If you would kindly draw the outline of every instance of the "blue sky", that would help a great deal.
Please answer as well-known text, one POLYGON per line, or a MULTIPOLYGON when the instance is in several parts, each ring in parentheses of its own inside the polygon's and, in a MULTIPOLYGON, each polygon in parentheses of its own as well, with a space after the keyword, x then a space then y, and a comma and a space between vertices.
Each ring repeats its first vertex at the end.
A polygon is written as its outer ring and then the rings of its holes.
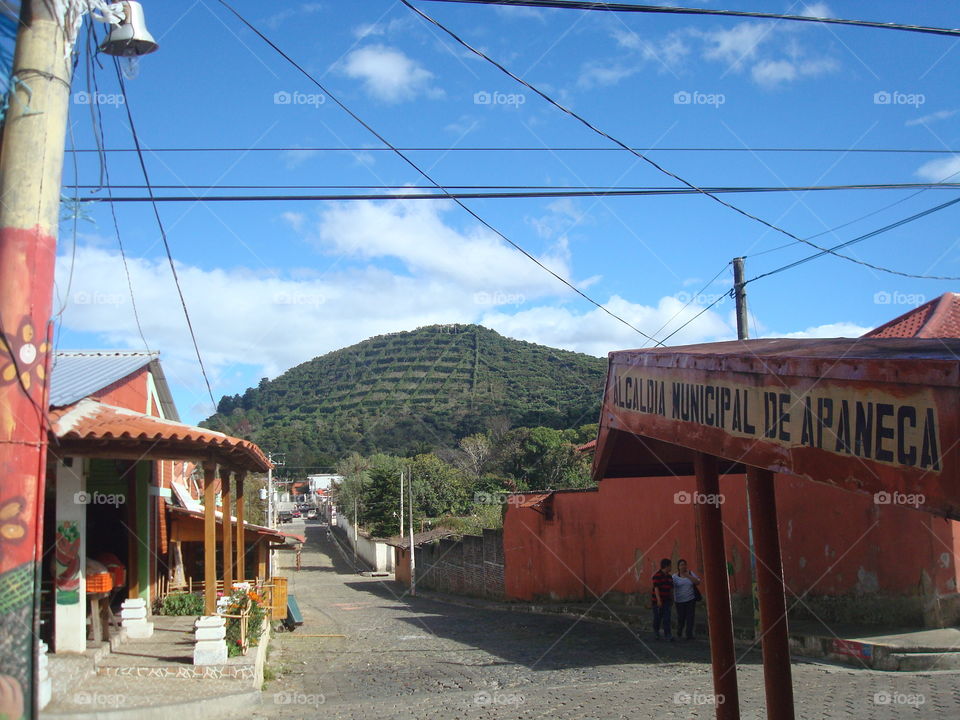
MULTIPOLYGON (((960 171, 960 99, 957 39, 929 35, 759 20, 595 13, 420 2, 417 6, 602 129, 700 186, 777 186, 940 181, 960 171), (850 153, 853 148, 930 149, 939 153, 850 153), (843 152, 754 152, 752 148, 837 148, 843 152), (669 148, 746 148, 734 153, 669 148)), ((508 336, 599 355, 648 342, 581 299, 448 201, 163 203, 159 206, 214 394, 232 394, 321 354, 375 335, 436 323, 480 322, 508 336)), ((572 151, 559 148, 611 148, 608 142, 452 42, 396 1, 268 3, 236 0, 234 6, 378 131, 399 147, 438 147, 409 155, 443 185, 678 187, 678 183, 624 150, 572 151), (530 153, 449 150, 451 148, 531 147, 530 153)), ((142 59, 126 90, 153 184, 217 187, 157 192, 178 195, 268 194, 268 190, 225 188, 231 185, 424 185, 423 180, 233 17, 216 0, 176 3, 142 3, 160 51, 142 59), (242 148, 236 152, 156 152, 163 148, 242 148)), ((469 207, 560 275, 645 332, 663 339, 731 286, 730 258, 745 254, 749 278, 809 255, 812 250, 703 196, 470 200, 469 207), (684 310, 687 301, 719 272, 719 278, 684 310)), ((754 335, 855 336, 943 292, 957 289, 957 282, 905 279, 830 256, 748 285, 754 335)), ((55 310, 63 309, 57 335, 60 348, 142 348, 108 205, 90 201, 76 224, 68 218, 61 226, 55 310)), ((129 203, 116 206, 135 300, 147 344, 160 351, 183 418, 197 422, 211 411, 150 205, 129 203)), ((834 245, 953 198, 953 189, 723 195, 729 202, 805 238, 857 221, 813 241, 834 245)), ((846 249, 862 261, 914 274, 960 276, 957 206, 846 249)), ((960 25, 949 4, 901 2, 770 3, 761 9, 949 27, 960 25)), ((95 69, 107 148, 134 147, 111 65, 95 69)), ((735 338, 732 302, 727 298, 672 337, 670 344, 735 338)), ((82 58, 74 81, 69 146, 95 148, 86 60, 82 58)), ((64 184, 96 185, 101 171, 96 153, 66 157, 64 184)), ((113 185, 143 185, 134 154, 110 153, 107 160, 113 185)), ((715 1, 710 7, 745 9, 748 5, 715 1)), ((102 198, 105 192, 84 189, 81 198, 102 198)))

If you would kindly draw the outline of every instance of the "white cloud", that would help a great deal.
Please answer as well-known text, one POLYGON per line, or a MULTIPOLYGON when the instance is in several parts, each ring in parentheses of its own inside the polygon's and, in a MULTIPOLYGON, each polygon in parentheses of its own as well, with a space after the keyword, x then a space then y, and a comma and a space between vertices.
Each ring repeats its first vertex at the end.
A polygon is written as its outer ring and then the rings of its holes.
POLYGON ((851 322, 841 321, 841 322, 826 324, 818 326, 810 327, 805 330, 792 332, 765 335, 767 337, 798 338, 857 338, 873 329, 873 328, 861 326, 851 322))
POLYGON ((960 155, 954 155, 929 161, 920 167, 916 172, 919 177, 930 182, 956 181, 955 175, 960 174, 960 155))
POLYGON ((833 16, 833 13, 826 3, 820 2, 815 3, 806 3, 803 9, 799 14, 807 17, 828 18, 833 16))
MULTIPOLYGON (((692 36, 700 38, 704 44, 702 53, 704 58, 725 64, 731 72, 742 72, 748 69, 753 80, 762 87, 771 88, 781 84, 834 72, 840 65, 832 58, 815 55, 802 46, 796 34, 799 30, 791 25, 779 25, 747 21, 740 23, 730 28, 707 32, 691 31, 692 36)), ((807 6, 804 14, 817 15, 821 12, 829 13, 829 8, 821 4, 807 6)))
POLYGON ((919 118, 912 119, 905 122, 905 126, 925 125, 952 117, 959 111, 957 110, 941 110, 923 116, 919 118))
POLYGON ((396 48, 377 44, 366 46, 353 51, 344 60, 341 69, 349 77, 361 80, 367 93, 373 97, 387 103, 395 103, 413 99, 419 96, 438 97, 442 95, 442 90, 431 85, 434 75, 396 48))
POLYGON ((286 169, 291 170, 299 167, 315 156, 320 155, 320 151, 304 149, 303 150, 295 149, 289 149, 281 152, 280 157, 286 169))
MULTIPOLYGON (((481 323, 505 335, 551 346, 601 356, 615 350, 651 347, 652 343, 636 332, 598 308, 580 311, 564 307, 541 307, 527 309, 511 314, 494 310, 482 318, 481 323)), ((694 320, 701 308, 689 307, 684 310, 682 302, 671 296, 661 298, 655 306, 632 303, 615 295, 606 304, 607 309, 651 336, 669 321, 669 328, 660 334, 660 338, 691 320, 693 321, 670 339, 670 345, 676 345, 734 339, 737 332, 717 313, 710 310, 694 320)))
POLYGON ((837 68, 836 63, 830 59, 786 60, 763 60, 754 65, 750 74, 759 85, 770 87, 804 77, 811 77, 831 72, 837 68))
MULTIPOLYGON (((322 213, 314 239, 322 250, 344 256, 365 260, 397 259, 401 261, 410 273, 430 277, 432 281, 443 281, 490 292, 523 293, 530 298, 557 293, 561 285, 489 231, 482 228, 460 231, 445 223, 441 215, 453 206, 446 202, 394 201, 381 203, 365 202, 345 203, 329 207, 322 213)), ((538 258, 561 276, 570 276, 569 253, 564 244, 557 244, 552 251, 538 258)))

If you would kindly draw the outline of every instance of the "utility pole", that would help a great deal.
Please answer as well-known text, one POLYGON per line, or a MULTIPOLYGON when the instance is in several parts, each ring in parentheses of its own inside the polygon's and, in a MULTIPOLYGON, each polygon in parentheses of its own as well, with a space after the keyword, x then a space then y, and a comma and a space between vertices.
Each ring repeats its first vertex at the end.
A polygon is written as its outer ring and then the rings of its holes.
POLYGON ((415 557, 413 505, 413 490, 412 471, 408 480, 409 503, 409 529, 410 547, 409 551, 410 565, 410 596, 416 596, 416 568, 415 557))
POLYGON ((11 717, 35 718, 38 714, 39 587, 47 439, 48 382, 52 351, 51 311, 62 172, 72 70, 72 43, 64 29, 73 27, 73 11, 79 12, 78 3, 22 0, 0 156, 0 412, 0 507, 4 508, 5 536, 0 559, 0 597, 6 599, 0 619, 0 678, 11 690, 13 707, 6 703, 3 710, 11 717))
POLYGON ((738 257, 733 259, 734 287, 734 292, 736 304, 736 311, 738 339, 743 340, 749 339, 749 332, 747 302, 744 279, 744 257, 738 257))
MULTIPOLYGON (((747 300, 744 279, 744 256, 732 259, 734 278, 734 293, 736 305, 738 340, 749 340, 747 300)), ((760 637, 759 590, 758 592, 756 557, 753 528, 753 522, 750 498, 751 493, 747 492, 746 503, 750 564, 751 596, 752 613, 754 624, 754 638, 760 637)), ((747 480, 748 490, 752 481, 748 476, 747 480)))
POLYGON ((358 532, 359 519, 358 514, 358 500, 355 494, 354 503, 353 542, 353 562, 354 570, 357 571, 357 554, 358 532))
POLYGON ((404 474, 401 470, 400 477, 400 506, 399 525, 400 529, 399 534, 402 538, 404 530, 404 474))

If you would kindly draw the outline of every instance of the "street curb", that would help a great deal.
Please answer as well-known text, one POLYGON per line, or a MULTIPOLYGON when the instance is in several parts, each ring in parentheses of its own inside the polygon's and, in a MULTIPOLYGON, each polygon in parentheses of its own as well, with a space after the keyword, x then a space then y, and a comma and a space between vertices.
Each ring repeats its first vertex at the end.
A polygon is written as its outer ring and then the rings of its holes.
POLYGON ((262 703, 261 694, 259 690, 215 696, 187 702, 148 706, 111 709, 88 712, 68 712, 58 713, 40 712, 40 720, 168 720, 173 717, 179 720, 207 720, 237 713, 243 717, 247 717, 251 706, 258 706, 262 703))

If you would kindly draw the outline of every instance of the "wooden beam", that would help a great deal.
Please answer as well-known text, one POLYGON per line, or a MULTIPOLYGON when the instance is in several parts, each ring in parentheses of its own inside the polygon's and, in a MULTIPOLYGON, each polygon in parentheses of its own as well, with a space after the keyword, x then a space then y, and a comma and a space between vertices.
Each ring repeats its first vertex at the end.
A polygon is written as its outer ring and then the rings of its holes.
POLYGON ((242 582, 246 580, 245 563, 245 525, 244 508, 245 504, 244 493, 244 483, 245 471, 239 470, 235 470, 236 484, 236 515, 237 519, 236 538, 236 571, 237 579, 242 582))
POLYGON ((204 571, 205 593, 204 613, 208 616, 215 614, 217 598, 216 547, 216 530, 217 526, 215 512, 216 506, 215 483, 217 465, 210 460, 204 462, 203 470, 204 474, 204 571))
POLYGON ((224 594, 229 596, 232 592, 234 579, 233 530, 231 502, 231 469, 221 466, 220 470, 222 501, 221 507, 223 520, 223 560, 224 594))

